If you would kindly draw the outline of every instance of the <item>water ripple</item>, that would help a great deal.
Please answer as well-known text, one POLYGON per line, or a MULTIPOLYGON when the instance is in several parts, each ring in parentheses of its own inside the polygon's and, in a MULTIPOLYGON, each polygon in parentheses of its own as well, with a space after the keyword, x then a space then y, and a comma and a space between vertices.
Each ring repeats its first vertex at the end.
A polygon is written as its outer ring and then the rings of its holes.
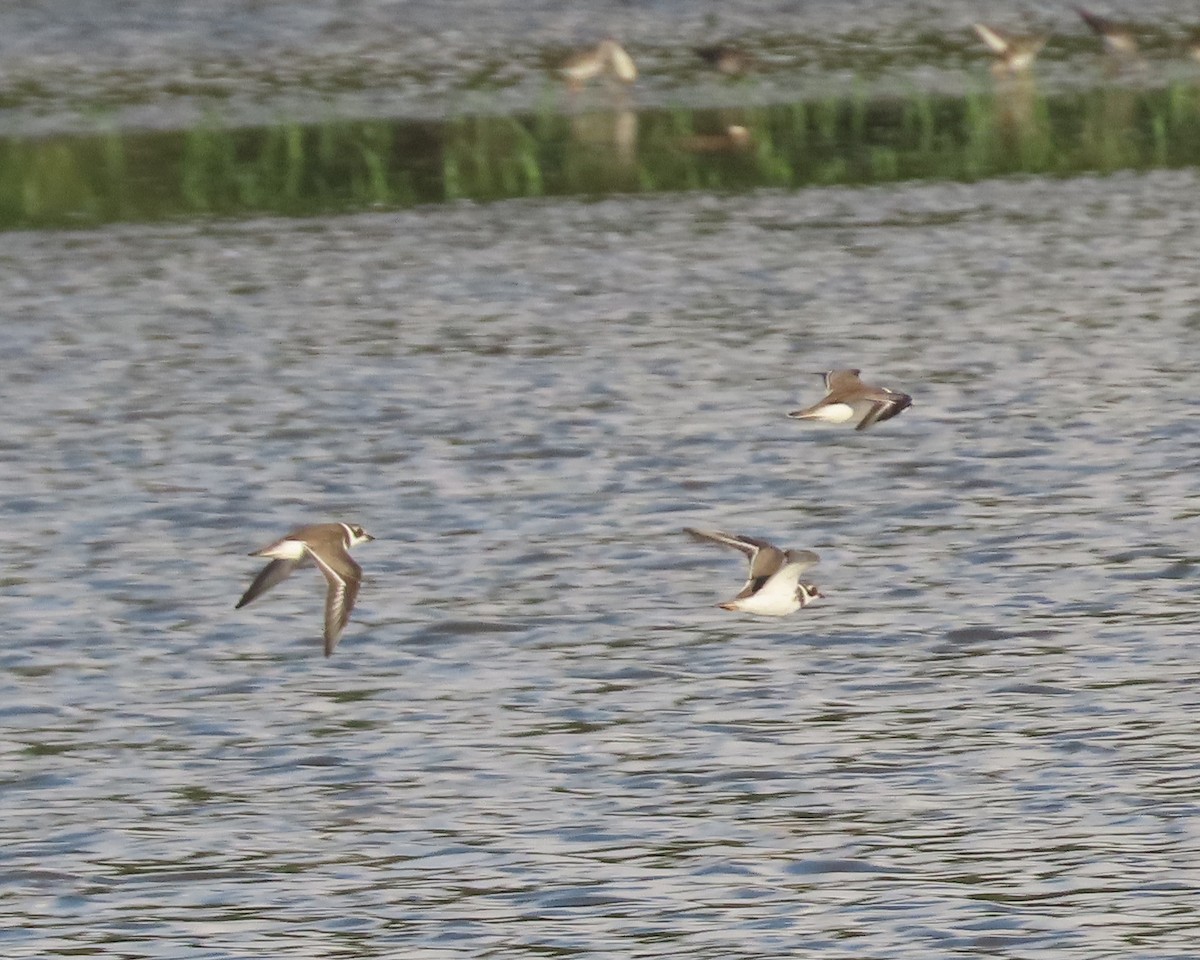
POLYGON ((1192 955, 1198 853, 1195 792, 1194 405, 1195 310, 1187 265, 1200 217, 1190 173, 1093 180, 469 207, 311 223, 278 221, 0 237, 14 351, 0 356, 5 621, 0 886, 15 922, 0 935, 4 956, 398 956, 855 957, 1060 956, 1192 955), (320 656, 321 578, 305 569, 250 608, 231 609, 260 562, 245 555, 299 522, 336 517, 363 523, 381 538, 358 549, 366 574, 358 609, 333 659, 320 656), (783 621, 743 620, 713 607, 741 585, 741 558, 682 537, 686 524, 728 527, 819 551, 823 601, 783 621), (864 434, 797 423, 782 415, 821 391, 807 371, 850 362, 915 394, 913 410, 864 434))

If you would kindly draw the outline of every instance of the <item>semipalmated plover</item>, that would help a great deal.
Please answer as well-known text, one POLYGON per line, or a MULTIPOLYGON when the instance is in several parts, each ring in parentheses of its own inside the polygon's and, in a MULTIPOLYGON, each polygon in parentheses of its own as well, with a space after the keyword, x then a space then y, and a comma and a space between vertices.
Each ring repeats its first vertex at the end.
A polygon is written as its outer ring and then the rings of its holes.
POLYGON ((325 657, 331 655, 348 620, 359 590, 362 573, 361 567, 349 556, 349 548, 374 539, 362 527, 338 522, 318 524, 303 527, 249 555, 273 558, 255 579, 235 606, 241 608, 286 578, 309 557, 316 563, 328 582, 325 610, 324 645, 325 657))
POLYGON ((711 67, 721 73, 731 77, 742 76, 754 67, 755 61, 752 55, 734 46, 726 44, 719 44, 694 48, 696 55, 711 67))
POLYGON ((1125 58, 1136 57, 1138 50, 1138 44, 1132 29, 1127 25, 1119 23, 1093 13, 1076 5, 1075 10, 1092 31, 1100 37, 1106 50, 1112 55, 1125 58))
POLYGON ((566 78, 572 90, 578 90, 586 82, 608 72, 628 85, 637 79, 637 68, 627 51, 611 38, 606 38, 594 47, 571 55, 559 68, 560 74, 566 78))
POLYGON ((866 385, 859 378, 860 371, 856 369, 847 369, 824 372, 827 394, 821 401, 809 407, 788 413, 791 418, 821 420, 834 423, 843 423, 853 420, 857 421, 856 430, 863 430, 874 424, 894 417, 912 404, 912 398, 906 394, 886 388, 866 385))
POLYGON ((742 590, 733 599, 717 604, 723 609, 767 616, 785 616, 823 596, 815 584, 802 583, 798 580, 802 572, 817 563, 820 558, 809 550, 783 550, 764 540, 722 532, 684 528, 684 532, 698 541, 711 542, 731 547, 743 553, 749 561, 749 577, 742 590))
POLYGON ((974 23, 972 27, 979 37, 997 57, 992 69, 1006 70, 1012 73, 1018 73, 1029 69, 1038 54, 1046 43, 1045 35, 1017 36, 981 23, 974 23))

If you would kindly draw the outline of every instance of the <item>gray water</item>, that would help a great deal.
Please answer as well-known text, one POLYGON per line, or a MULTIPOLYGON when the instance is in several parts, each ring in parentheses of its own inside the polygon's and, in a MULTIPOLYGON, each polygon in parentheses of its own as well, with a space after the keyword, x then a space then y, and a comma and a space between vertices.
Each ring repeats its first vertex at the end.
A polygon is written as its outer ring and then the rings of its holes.
POLYGON ((263 221, 0 235, 3 558, 0 783, 0 955, 15 957, 890 957, 1196 957, 1200 874, 1195 575, 1200 202, 1194 172, 1074 180, 448 207, 317 221, 263 221), (242 611, 232 607, 262 562, 246 555, 302 522, 358 521, 379 538, 355 551, 366 573, 357 611, 332 659, 320 656, 321 577, 307 569, 242 611), (817 551, 824 600, 784 620, 750 619, 715 608, 742 584, 741 557, 685 539, 683 525, 722 527, 817 551), (815 371, 850 364, 916 398, 902 416, 861 433, 784 417, 822 393, 815 371))

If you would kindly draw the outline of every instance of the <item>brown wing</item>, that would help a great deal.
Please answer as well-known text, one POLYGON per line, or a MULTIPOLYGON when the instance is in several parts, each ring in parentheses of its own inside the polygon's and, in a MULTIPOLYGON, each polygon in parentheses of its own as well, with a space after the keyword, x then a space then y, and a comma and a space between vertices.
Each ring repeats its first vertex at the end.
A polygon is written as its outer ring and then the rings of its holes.
POLYGON ((825 377, 826 387, 828 394, 827 400, 831 398, 840 397, 846 394, 856 392, 864 388, 859 376, 860 371, 856 369, 845 369, 826 372, 825 377))
POLYGON ((328 587, 325 612, 324 650, 326 657, 331 655, 350 616, 358 593, 361 579, 361 568, 346 552, 339 552, 328 558, 322 557, 314 553, 310 554, 328 581, 328 587))
POLYGON ((331 655, 349 618, 356 599, 360 584, 359 580, 338 581, 331 578, 327 595, 324 640, 324 652, 327 657, 331 655))
POLYGON ((856 427, 858 431, 864 430, 875 423, 885 421, 897 415, 912 404, 912 398, 905 394, 893 391, 883 390, 873 390, 869 396, 870 408, 856 427))
POLYGON ((285 579, 301 564, 303 560, 276 559, 268 563, 256 577, 252 583, 235 606, 236 609, 243 607, 285 579))
POLYGON ((739 597, 749 596, 761 588, 763 582, 779 570, 785 562, 786 554, 770 542, 757 538, 718 531, 708 531, 685 527, 684 531, 694 539, 715 543, 733 548, 744 554, 749 562, 748 580, 739 597))

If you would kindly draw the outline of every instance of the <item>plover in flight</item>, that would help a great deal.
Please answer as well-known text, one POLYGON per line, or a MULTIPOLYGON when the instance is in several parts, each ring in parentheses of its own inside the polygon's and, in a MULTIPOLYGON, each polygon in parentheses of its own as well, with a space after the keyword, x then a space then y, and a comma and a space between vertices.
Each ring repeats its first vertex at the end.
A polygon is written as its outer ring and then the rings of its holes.
POLYGON ((818 562, 818 555, 808 550, 783 550, 764 540, 722 532, 685 528, 684 532, 698 541, 715 543, 731 547, 745 554, 749 562, 749 577, 742 590, 733 599, 717 604, 723 609, 767 616, 785 616, 805 606, 823 595, 815 585, 798 581, 803 572, 818 562))
POLYGON ((788 413, 789 417, 800 419, 813 419, 836 423, 857 422, 856 430, 863 430, 875 423, 892 418, 911 405, 913 399, 906 394, 886 388, 866 385, 859 378, 860 371, 856 369, 847 369, 824 372, 827 394, 821 401, 809 407, 788 413))
POLYGON ((566 78, 572 90, 579 90, 584 83, 608 72, 624 83, 629 84, 636 80, 638 74, 637 67, 627 51, 611 38, 606 38, 594 47, 574 54, 559 66, 559 73, 566 78))
POLYGON ((323 523, 300 528, 268 546, 249 555, 271 558, 235 606, 240 609, 283 580, 308 559, 312 559, 328 581, 325 609, 324 652, 327 657, 331 655, 348 620, 359 590, 362 573, 361 567, 348 555, 350 547, 375 539, 360 526, 341 523, 323 523))
POLYGON ((1025 36, 1017 36, 981 23, 974 23, 972 27, 979 37, 998 58, 993 64, 993 69, 997 69, 1015 74, 1028 70, 1046 42, 1045 35, 1025 36))
POLYGON ((1074 9, 1092 31, 1100 37, 1106 51, 1117 57, 1130 58, 1136 57, 1138 53, 1138 44, 1131 27, 1092 13, 1078 5, 1074 9))

